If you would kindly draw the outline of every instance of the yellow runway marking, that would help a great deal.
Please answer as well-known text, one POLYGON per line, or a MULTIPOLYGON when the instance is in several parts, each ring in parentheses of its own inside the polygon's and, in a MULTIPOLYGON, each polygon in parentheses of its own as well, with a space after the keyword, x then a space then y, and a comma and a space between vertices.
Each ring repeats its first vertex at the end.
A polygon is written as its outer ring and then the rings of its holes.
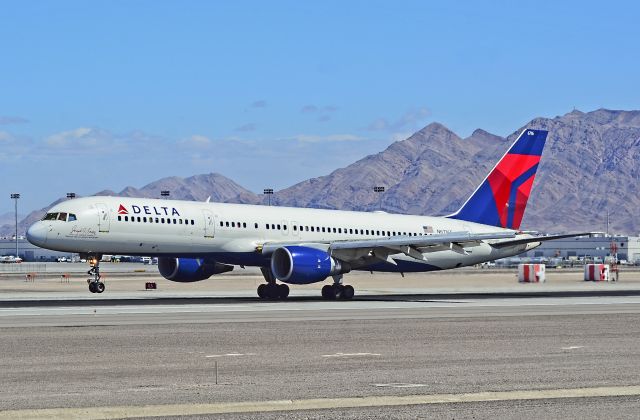
POLYGON ((74 419, 93 420, 144 417, 200 415, 215 414, 311 410, 340 408, 383 407, 411 405, 527 400, 632 396, 640 396, 640 386, 619 386, 613 387, 512 391, 483 392, 475 393, 419 395, 401 396, 374 396, 355 398, 334 398, 240 402, 201 404, 183 404, 71 408, 35 409, 0 411, 0 419, 74 419))

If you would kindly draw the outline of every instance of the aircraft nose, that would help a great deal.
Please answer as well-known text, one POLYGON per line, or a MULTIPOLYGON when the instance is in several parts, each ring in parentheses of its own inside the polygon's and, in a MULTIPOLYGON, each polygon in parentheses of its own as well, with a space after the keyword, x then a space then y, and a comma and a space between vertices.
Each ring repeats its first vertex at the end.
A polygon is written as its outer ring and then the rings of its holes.
POLYGON ((26 235, 28 241, 32 244, 38 246, 42 246, 46 243, 48 228, 42 222, 37 222, 32 225, 28 228, 26 235))

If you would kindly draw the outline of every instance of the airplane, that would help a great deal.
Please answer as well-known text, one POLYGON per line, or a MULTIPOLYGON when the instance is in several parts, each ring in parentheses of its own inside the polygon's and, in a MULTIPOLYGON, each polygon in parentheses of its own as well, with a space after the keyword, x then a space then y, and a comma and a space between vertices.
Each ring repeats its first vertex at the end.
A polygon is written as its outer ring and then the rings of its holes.
POLYGON ((100 280, 99 263, 103 254, 117 254, 157 257, 160 275, 173 282, 196 282, 233 270, 235 266, 259 266, 266 282, 257 287, 258 297, 268 299, 285 299, 289 294, 288 284, 306 284, 322 282, 331 276, 333 283, 322 286, 322 297, 326 299, 352 299, 355 293, 354 288, 343 283, 343 275, 353 270, 406 273, 453 269, 517 255, 537 247, 544 241, 581 235, 585 233, 548 236, 537 236, 519 230, 547 136, 547 131, 525 129, 483 181, 456 213, 441 217, 333 210, 172 200, 99 196, 77 198, 60 203, 51 208, 42 219, 28 228, 27 240, 34 245, 58 251, 78 253, 91 262, 89 288, 92 293, 102 293, 106 287, 100 280))

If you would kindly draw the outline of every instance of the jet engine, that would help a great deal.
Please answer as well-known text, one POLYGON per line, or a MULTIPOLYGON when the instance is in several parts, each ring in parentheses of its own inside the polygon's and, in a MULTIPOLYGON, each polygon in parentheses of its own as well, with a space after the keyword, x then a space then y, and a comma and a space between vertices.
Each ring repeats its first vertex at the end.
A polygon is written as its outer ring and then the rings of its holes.
POLYGON ((346 264, 332 257, 325 251, 313 248, 301 246, 286 246, 277 249, 273 252, 271 260, 271 268, 272 272, 277 279, 284 282, 294 284, 308 284, 323 281, 329 276, 346 273, 350 271, 350 267, 346 264))
POLYGON ((231 265, 222 264, 217 262, 204 259, 177 258, 162 257, 158 259, 158 268, 161 275, 168 280, 176 282, 194 282, 207 279, 213 275, 231 271, 235 268, 231 265))

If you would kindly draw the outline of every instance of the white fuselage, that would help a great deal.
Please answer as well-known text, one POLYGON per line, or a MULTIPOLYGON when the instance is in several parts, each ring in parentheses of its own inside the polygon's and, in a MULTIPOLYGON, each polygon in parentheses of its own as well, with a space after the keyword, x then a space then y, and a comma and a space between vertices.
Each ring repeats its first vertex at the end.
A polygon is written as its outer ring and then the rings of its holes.
MULTIPOLYGON (((63 202, 50 209, 48 214, 67 213, 66 220, 42 220, 33 225, 28 232, 29 241, 39 246, 60 251, 94 254, 114 254, 195 258, 208 257, 225 264, 256 266, 268 266, 269 258, 261 252, 263 245, 271 243, 325 243, 344 240, 369 239, 404 236, 416 236, 465 231, 475 233, 495 232, 502 229, 491 226, 441 217, 420 216, 283 207, 115 197, 86 197, 63 202)), ((393 258, 410 264, 404 266, 382 265, 373 269, 381 271, 426 271, 459 267, 519 254, 538 245, 531 243, 498 249, 491 247, 489 243, 483 242, 475 246, 466 248, 466 255, 451 249, 445 249, 425 254, 427 261, 418 261, 401 254, 393 258)))

